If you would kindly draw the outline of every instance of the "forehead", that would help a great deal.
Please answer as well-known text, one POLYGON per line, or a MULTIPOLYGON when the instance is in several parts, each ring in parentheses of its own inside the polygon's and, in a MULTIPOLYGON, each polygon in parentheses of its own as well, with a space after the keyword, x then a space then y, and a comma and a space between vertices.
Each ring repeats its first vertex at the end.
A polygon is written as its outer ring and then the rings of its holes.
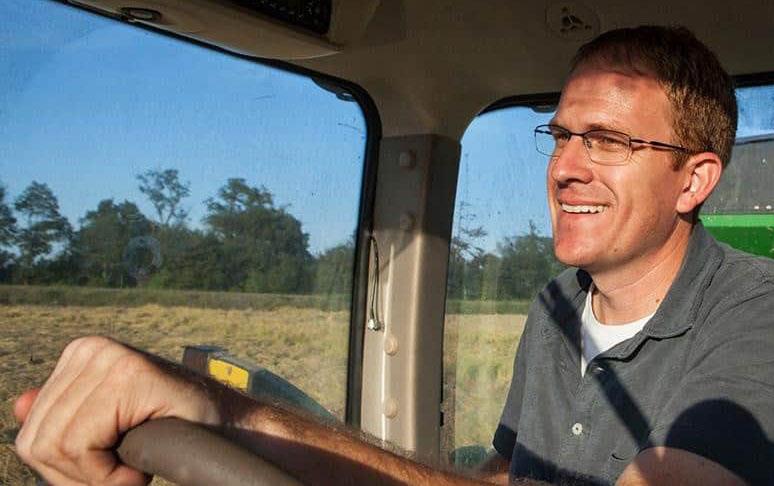
POLYGON ((662 136, 671 134, 671 109, 667 95, 660 83, 652 77, 627 71, 607 67, 593 66, 581 66, 571 74, 564 86, 554 121, 572 130, 586 130, 594 128, 608 128, 626 132, 638 136, 662 136))

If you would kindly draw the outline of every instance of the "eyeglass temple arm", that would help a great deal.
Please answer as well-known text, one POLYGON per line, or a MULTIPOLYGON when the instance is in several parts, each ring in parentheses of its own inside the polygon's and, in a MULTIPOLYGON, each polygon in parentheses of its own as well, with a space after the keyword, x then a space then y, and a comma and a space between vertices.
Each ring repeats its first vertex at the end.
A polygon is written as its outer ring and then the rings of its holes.
POLYGON ((667 148, 682 152, 688 153, 691 151, 681 146, 677 146, 661 142, 644 140, 642 139, 630 138, 631 142, 649 145, 651 146, 667 148))

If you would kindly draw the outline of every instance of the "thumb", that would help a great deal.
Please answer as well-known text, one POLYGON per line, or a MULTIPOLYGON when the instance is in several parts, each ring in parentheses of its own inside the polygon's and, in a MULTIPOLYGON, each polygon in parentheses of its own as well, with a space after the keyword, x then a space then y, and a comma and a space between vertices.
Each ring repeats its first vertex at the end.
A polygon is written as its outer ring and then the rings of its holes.
POLYGON ((15 401, 13 410, 16 420, 20 423, 24 423, 40 391, 39 387, 25 391, 15 401))

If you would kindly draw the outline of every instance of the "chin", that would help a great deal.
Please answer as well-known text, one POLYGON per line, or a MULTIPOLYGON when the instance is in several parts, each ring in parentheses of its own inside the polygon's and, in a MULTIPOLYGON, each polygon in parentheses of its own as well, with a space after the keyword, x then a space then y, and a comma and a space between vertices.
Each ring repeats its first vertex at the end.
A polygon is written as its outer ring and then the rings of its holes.
POLYGON ((580 255, 575 252, 562 251, 555 249, 555 256, 558 261, 563 264, 568 266, 577 267, 582 267, 584 263, 586 263, 585 259, 580 255))
POLYGON ((557 242, 555 239, 554 244, 554 254, 557 260, 563 264, 569 266, 583 268, 592 263, 593 261, 592 255, 590 255, 589 248, 581 242, 575 241, 571 241, 557 242))

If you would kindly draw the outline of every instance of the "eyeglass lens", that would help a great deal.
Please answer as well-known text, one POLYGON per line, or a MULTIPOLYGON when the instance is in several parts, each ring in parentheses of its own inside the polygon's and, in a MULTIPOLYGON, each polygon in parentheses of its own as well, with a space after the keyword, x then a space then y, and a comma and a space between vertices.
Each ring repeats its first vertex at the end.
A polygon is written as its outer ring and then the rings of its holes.
POLYGON ((535 141, 538 152, 553 157, 558 157, 566 144, 570 141, 572 136, 581 136, 585 147, 592 161, 604 164, 624 163, 628 158, 630 153, 630 138, 624 134, 607 130, 594 130, 581 134, 573 134, 564 128, 556 126, 540 126, 535 129, 535 141))

